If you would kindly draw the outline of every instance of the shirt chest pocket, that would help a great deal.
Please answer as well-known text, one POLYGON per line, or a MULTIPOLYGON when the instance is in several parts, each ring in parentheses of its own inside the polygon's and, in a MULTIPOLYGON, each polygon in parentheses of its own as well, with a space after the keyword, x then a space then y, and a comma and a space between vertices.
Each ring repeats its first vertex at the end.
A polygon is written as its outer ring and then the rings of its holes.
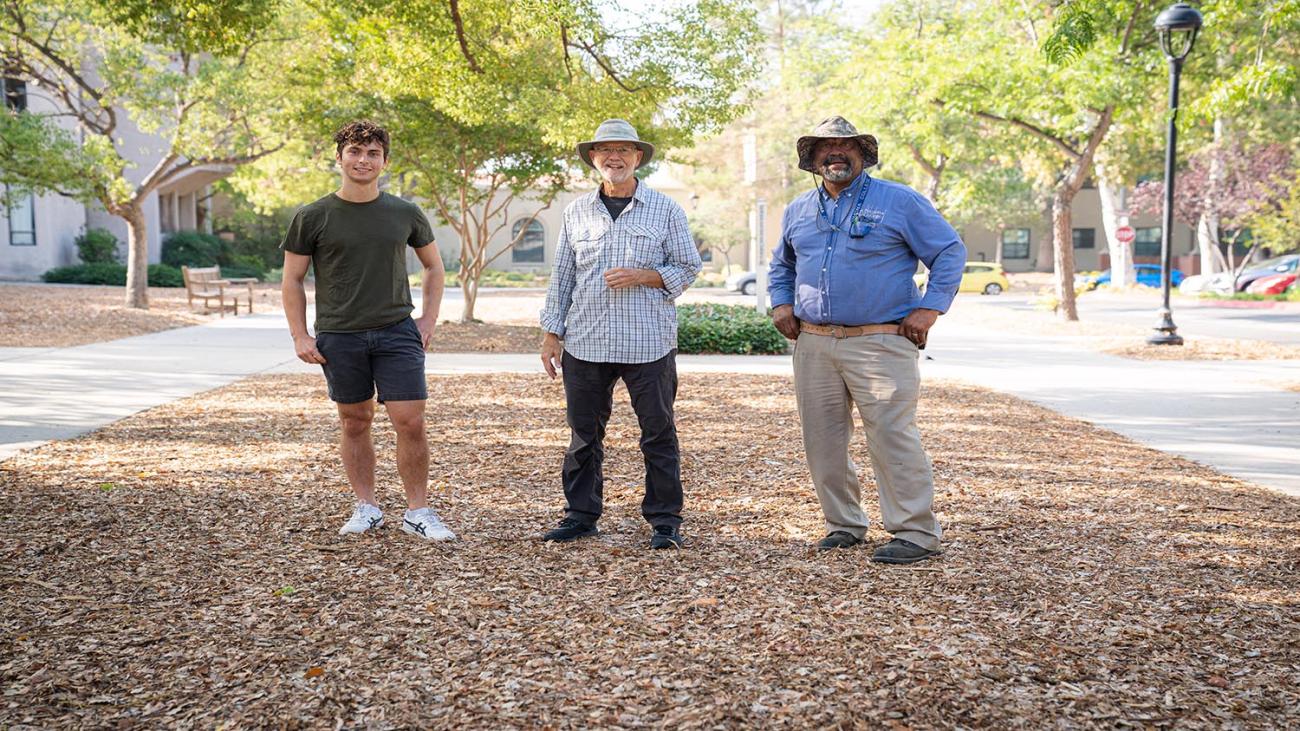
POLYGON ((850 251, 867 254, 877 253, 897 247, 902 242, 889 226, 884 225, 885 211, 867 209, 859 212, 854 220, 846 221, 844 227, 851 235, 847 237, 847 245, 850 251))
POLYGON ((665 238, 662 230, 640 224, 630 224, 622 230, 620 238, 624 251, 624 266, 634 268, 653 269, 665 263, 666 255, 663 243, 665 238))
POLYGON ((572 244, 575 256, 575 262, 578 267, 583 269, 595 266, 598 262, 605 247, 605 230, 593 227, 588 229, 581 229, 575 232, 572 244))

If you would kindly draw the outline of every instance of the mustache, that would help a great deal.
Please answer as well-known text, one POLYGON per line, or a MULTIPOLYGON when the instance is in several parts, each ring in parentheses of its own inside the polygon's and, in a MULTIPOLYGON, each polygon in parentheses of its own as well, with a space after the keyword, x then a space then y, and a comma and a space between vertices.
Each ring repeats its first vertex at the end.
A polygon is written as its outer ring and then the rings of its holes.
POLYGON ((848 164, 849 162, 847 156, 840 154, 830 154, 824 159, 822 164, 824 166, 836 163, 843 163, 848 164))

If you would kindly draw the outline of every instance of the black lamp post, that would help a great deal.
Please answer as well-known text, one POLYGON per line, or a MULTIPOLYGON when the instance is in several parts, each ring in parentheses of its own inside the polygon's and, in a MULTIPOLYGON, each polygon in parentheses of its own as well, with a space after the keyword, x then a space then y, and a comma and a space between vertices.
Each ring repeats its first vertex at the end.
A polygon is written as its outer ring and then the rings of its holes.
POLYGON ((1160 13, 1155 22, 1161 47, 1169 62, 1169 105, 1165 175, 1165 192, 1161 247, 1162 269, 1162 308, 1159 313, 1161 323, 1156 327, 1157 333, 1148 338, 1148 343, 1155 345, 1182 345, 1184 341, 1176 332, 1177 328, 1172 319, 1170 300, 1172 260, 1172 217, 1175 183, 1176 137, 1176 119, 1178 107, 1179 81, 1184 59, 1190 53, 1203 22, 1201 13, 1186 3, 1176 3, 1160 13))

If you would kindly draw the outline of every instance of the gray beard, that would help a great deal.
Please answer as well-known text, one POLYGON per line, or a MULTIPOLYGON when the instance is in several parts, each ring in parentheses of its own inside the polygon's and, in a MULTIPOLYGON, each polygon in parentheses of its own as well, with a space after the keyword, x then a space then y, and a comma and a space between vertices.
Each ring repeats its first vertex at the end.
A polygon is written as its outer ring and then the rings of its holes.
POLYGON ((823 178, 829 181, 838 183, 852 179, 853 173, 851 167, 842 172, 836 172, 829 168, 829 166, 823 166, 823 178))

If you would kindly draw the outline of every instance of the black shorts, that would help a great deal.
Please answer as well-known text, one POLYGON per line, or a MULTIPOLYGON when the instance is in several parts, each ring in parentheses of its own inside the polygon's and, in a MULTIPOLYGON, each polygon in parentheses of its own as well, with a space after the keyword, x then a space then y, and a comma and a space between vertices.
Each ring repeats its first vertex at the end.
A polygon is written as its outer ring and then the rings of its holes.
POLYGON ((364 402, 372 398, 377 387, 379 401, 427 400, 427 389, 424 372, 425 354, 421 335, 413 319, 408 317, 390 326, 359 332, 323 332, 316 335, 316 347, 327 362, 322 367, 327 381, 330 400, 344 404, 364 402))

